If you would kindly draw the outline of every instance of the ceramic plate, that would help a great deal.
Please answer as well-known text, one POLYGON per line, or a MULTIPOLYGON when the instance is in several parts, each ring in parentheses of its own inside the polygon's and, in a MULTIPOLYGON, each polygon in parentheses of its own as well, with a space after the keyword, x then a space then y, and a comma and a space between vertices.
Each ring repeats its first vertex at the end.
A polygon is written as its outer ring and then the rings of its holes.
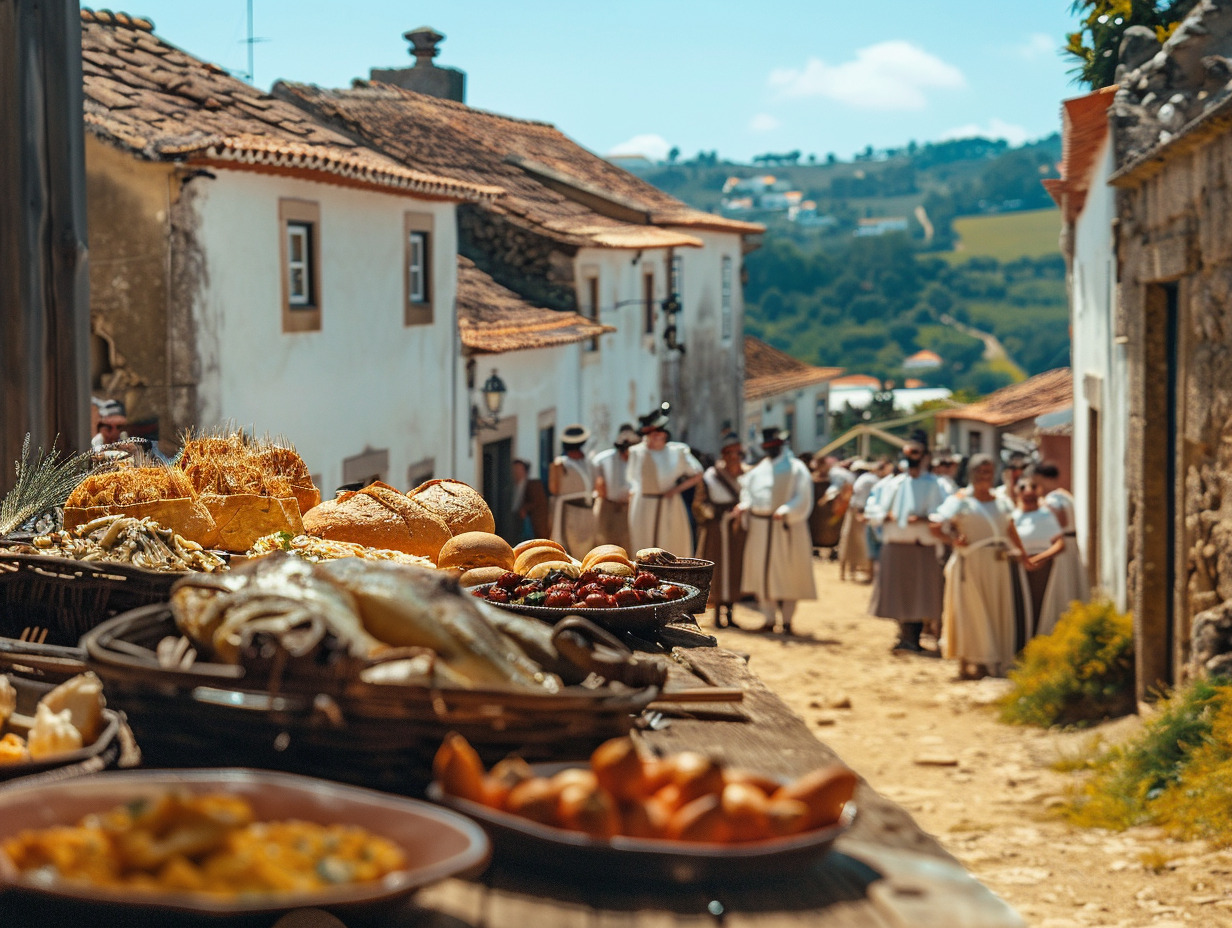
MULTIPOLYGON (((485 827, 493 842, 497 861, 512 868, 529 868, 600 880, 619 878, 684 884, 711 881, 749 881, 770 877, 781 878, 793 868, 804 868, 826 855, 839 835, 852 826, 856 812, 854 802, 848 802, 838 823, 795 836, 738 844, 709 844, 619 836, 609 840, 596 839, 577 832, 550 827, 493 808, 448 795, 434 782, 428 789, 428 797, 473 818, 485 827)), ((562 769, 562 765, 537 765, 535 771, 547 774, 562 769)))
POLYGON ((283 912, 309 907, 341 912, 378 909, 403 899, 420 887, 450 876, 480 872, 488 859, 491 847, 482 829, 466 817, 428 803, 293 774, 234 768, 206 770, 158 770, 111 772, 65 782, 25 787, 16 784, 0 792, 0 842, 24 829, 75 823, 88 813, 102 811, 141 797, 155 796, 173 788, 198 793, 222 792, 248 799, 258 821, 298 819, 324 824, 339 823, 360 826, 399 845, 408 861, 406 867, 372 883, 343 886, 319 892, 220 899, 200 894, 169 892, 121 892, 71 882, 44 883, 18 873, 7 856, 0 852, 0 887, 27 898, 33 912, 43 903, 90 905, 95 911, 95 924, 107 924, 98 906, 121 910, 153 910, 211 917, 283 912))

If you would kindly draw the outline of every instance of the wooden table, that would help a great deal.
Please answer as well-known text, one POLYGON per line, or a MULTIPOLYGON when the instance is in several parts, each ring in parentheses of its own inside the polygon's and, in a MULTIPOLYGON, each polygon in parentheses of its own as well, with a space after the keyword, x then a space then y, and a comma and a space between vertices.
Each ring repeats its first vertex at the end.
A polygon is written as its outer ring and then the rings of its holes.
MULTIPOLYGON (((554 879, 550 873, 521 871, 496 863, 475 881, 452 879, 420 891, 406 908, 371 921, 347 920, 346 928, 368 925, 384 928, 610 928, 633 926, 652 928, 793 928, 797 926, 873 928, 1021 928, 1024 920, 971 876, 900 808, 862 782, 856 794, 858 813, 854 826, 839 839, 831 852, 806 870, 783 873, 782 879, 739 885, 691 885, 658 887, 613 880, 554 879)), ((696 749, 726 764, 792 777, 838 759, 771 690, 750 671, 741 656, 718 648, 675 649, 669 688, 685 688, 708 684, 743 688, 742 703, 677 706, 658 704, 668 724, 635 734, 646 750, 655 756, 696 749)), ((4 923, 35 928, 82 928, 80 918, 61 921, 48 913, 4 906, 4 923)), ((97 924, 169 928, 182 922, 167 916, 120 921, 109 916, 97 924)), ((341 924, 325 915, 319 922, 306 911, 287 917, 296 928, 328 928, 341 924)), ((244 923, 270 928, 272 918, 244 923)))
MULTIPOLYGON (((745 886, 691 886, 662 888, 560 881, 493 866, 476 882, 448 880, 419 894, 415 908, 394 923, 400 928, 554 928, 568 926, 652 926, 656 928, 831 926, 882 928, 1011 928, 1025 923, 1014 911, 973 878, 901 809, 862 782, 856 794, 858 813, 855 825, 837 841, 834 850, 808 871, 784 874, 783 880, 745 886)), ((804 721, 754 675, 740 655, 713 647, 674 651, 685 666, 674 668, 671 686, 742 686, 746 698, 737 706, 678 707, 699 718, 682 718, 666 711, 670 723, 664 728, 639 732, 636 737, 655 755, 699 749, 727 764, 792 777, 839 758, 812 735, 804 721)))

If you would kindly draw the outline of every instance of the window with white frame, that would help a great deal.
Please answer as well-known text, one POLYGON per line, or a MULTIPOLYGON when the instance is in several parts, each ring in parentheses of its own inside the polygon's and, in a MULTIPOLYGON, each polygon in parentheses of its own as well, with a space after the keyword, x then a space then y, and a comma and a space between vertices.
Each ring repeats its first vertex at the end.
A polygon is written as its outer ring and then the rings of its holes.
POLYGON ((428 268, 427 264, 428 244, 428 233, 421 231, 410 231, 408 238, 408 300, 412 303, 428 303, 428 268))
POLYGON ((675 295, 678 303, 683 309, 683 291, 682 287, 683 283, 682 277, 683 261, 682 257, 678 255, 673 255, 670 265, 670 283, 669 285, 670 293, 675 295))
POLYGON ((282 299, 282 331, 286 333, 319 331, 321 327, 322 296, 321 291, 321 219, 319 203, 295 199, 280 199, 278 203, 281 241, 279 246, 282 299))
POLYGON ((721 337, 725 340, 731 340, 733 333, 733 263, 730 256, 723 256, 721 263, 721 337))
POLYGON ((307 307, 313 305, 312 282, 312 223, 296 221, 286 223, 287 273, 287 291, 289 304, 294 307, 307 307))
POLYGON ((827 400, 825 396, 818 396, 816 399, 815 412, 815 437, 819 440, 828 435, 828 415, 827 400))
POLYGON ((433 320, 434 281, 432 276, 434 216, 430 213, 415 213, 409 212, 404 215, 403 237, 404 251, 404 325, 432 324, 433 320))
MULTIPOLYGON (((587 303, 585 310, 588 317, 597 323, 600 315, 600 292, 599 279, 596 275, 586 279, 586 295, 587 303)), ((584 351, 599 351, 599 340, 597 336, 584 342, 584 351)))

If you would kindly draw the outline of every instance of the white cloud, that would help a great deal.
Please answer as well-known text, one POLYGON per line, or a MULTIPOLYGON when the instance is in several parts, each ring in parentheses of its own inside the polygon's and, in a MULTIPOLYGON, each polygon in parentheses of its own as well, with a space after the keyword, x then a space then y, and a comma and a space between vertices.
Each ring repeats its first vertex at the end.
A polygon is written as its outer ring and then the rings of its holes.
POLYGON ((973 123, 957 127, 943 132, 940 137, 941 141, 956 139, 983 137, 991 139, 1003 139, 1012 146, 1018 146, 1029 140, 1030 135, 1024 127, 1006 122, 998 118, 992 118, 984 127, 973 123))
POLYGON ((857 107, 886 110, 923 109, 927 104, 925 91, 937 89, 959 89, 967 84, 960 70, 907 41, 889 40, 858 50, 855 59, 832 66, 817 58, 810 58, 804 68, 781 68, 773 70, 769 77, 769 85, 785 97, 823 97, 857 107))
POLYGON ((749 129, 755 132, 765 132, 772 131, 780 127, 781 124, 778 118, 768 113, 758 113, 750 120, 749 129))
POLYGON ((660 135, 651 133, 637 134, 629 139, 612 147, 607 154, 614 155, 643 155, 654 162, 666 159, 672 145, 660 135))
POLYGON ((1043 33, 1032 33, 1024 41, 1015 47, 1015 52, 1017 56, 1026 60, 1034 60, 1050 56, 1055 57, 1059 51, 1060 43, 1050 35, 1043 33))

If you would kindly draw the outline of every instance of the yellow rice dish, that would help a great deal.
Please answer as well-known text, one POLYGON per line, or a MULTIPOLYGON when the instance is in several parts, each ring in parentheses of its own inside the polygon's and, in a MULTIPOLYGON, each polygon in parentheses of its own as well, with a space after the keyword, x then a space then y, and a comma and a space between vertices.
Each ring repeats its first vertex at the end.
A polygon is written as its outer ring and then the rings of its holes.
POLYGON ((253 811, 245 799, 219 794, 194 796, 172 792, 151 801, 141 800, 81 819, 77 825, 24 831, 4 842, 3 849, 21 873, 39 880, 82 882, 107 889, 189 892, 226 896, 261 894, 309 893, 348 884, 373 881, 405 867, 404 854, 394 843, 355 826, 325 825, 296 820, 262 823, 253 821, 253 811))

